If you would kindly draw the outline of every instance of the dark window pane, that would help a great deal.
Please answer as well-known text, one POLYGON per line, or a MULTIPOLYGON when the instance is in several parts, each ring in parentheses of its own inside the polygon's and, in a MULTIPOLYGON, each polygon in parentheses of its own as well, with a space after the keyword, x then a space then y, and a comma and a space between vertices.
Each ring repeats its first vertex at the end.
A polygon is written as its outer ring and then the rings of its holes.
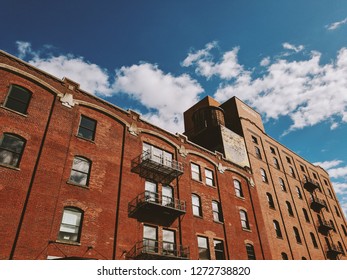
POLYGON ((224 260, 225 258, 224 252, 224 248, 223 241, 218 240, 214 240, 214 247, 216 260, 224 260))
POLYGON ((4 134, 1 141, 0 146, 0 163, 3 164, 18 167, 19 163, 23 150, 25 142, 25 141, 20 138, 13 135, 8 134, 4 134))
POLYGON ((89 140, 94 140, 95 131, 96 125, 96 121, 92 119, 88 118, 84 116, 81 116, 81 120, 78 132, 78 136, 82 137, 89 140))
POLYGON ((254 246, 251 244, 246 244, 246 250, 248 258, 248 260, 256 260, 255 252, 254 250, 254 246))
POLYGON ((27 108, 31 97, 31 93, 28 91, 20 87, 12 85, 6 101, 5 107, 16 111, 25 114, 27 113, 27 108))

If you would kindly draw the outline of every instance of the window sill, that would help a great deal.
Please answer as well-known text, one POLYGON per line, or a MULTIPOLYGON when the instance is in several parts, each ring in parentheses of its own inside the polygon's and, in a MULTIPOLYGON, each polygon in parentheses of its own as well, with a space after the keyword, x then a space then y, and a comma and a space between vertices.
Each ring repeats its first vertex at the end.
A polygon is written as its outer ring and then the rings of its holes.
POLYGON ((225 222, 213 220, 213 222, 219 224, 223 225, 224 223, 225 222))
POLYGON ((79 246, 81 246, 81 243, 79 242, 72 241, 56 240, 57 241, 53 241, 56 243, 68 245, 79 246))
POLYGON ((201 216, 193 215, 193 217, 201 219, 203 219, 203 216, 201 216))
POLYGON ((6 107, 2 105, 0 105, 0 108, 2 108, 8 111, 16 114, 20 116, 25 117, 27 118, 28 116, 27 114, 21 113, 12 109, 6 107))
POLYGON ((13 165, 9 165, 0 163, 0 166, 6 168, 18 171, 20 171, 20 168, 12 166, 13 165))
POLYGON ((87 185, 81 185, 72 181, 68 180, 66 183, 70 185, 76 186, 84 189, 89 189, 89 186, 87 185))
POLYGON ((235 195, 236 198, 241 200, 245 201, 245 197, 241 196, 243 197, 235 195))
POLYGON ((248 228, 242 228, 242 230, 248 232, 252 232, 252 230, 248 228))
POLYGON ((78 135, 74 135, 76 136, 76 138, 86 141, 90 143, 95 144, 95 141, 93 140, 88 139, 78 135))

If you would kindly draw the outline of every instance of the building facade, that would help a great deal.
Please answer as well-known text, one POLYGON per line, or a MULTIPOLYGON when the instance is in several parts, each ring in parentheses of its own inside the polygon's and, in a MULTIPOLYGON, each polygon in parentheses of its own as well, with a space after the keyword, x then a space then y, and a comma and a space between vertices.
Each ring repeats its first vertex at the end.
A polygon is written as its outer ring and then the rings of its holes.
POLYGON ((186 133, 172 134, 145 121, 136 112, 119 108, 80 89, 78 84, 66 78, 62 80, 44 72, 0 50, 0 202, 2 231, 0 231, 0 259, 271 259, 344 259, 347 242, 346 222, 327 174, 324 170, 309 163, 267 135, 258 114, 236 98, 221 104, 208 97, 185 112, 186 133), (279 178, 283 179, 286 191, 280 189, 279 178), (273 156, 277 158, 279 167, 272 161, 273 156), (292 167, 296 177, 291 172, 292 167))

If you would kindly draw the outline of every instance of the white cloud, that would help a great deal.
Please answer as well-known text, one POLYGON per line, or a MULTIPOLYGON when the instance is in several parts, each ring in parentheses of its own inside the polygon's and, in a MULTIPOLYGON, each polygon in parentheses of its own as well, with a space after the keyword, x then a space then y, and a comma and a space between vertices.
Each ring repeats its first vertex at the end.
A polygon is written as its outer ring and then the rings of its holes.
POLYGON ((282 44, 283 48, 289 50, 291 50, 297 53, 298 52, 302 51, 304 48, 304 46, 302 45, 296 46, 287 42, 286 42, 282 44))
POLYGON ((339 165, 344 162, 341 160, 332 160, 332 161, 316 162, 312 164, 316 165, 322 167, 322 168, 327 170, 333 168, 331 167, 335 167, 339 165))
POLYGON ((269 65, 271 61, 270 58, 271 57, 266 57, 262 59, 260 63, 260 65, 264 67, 269 65))
POLYGON ((183 131, 183 112, 194 104, 199 100, 198 95, 204 91, 196 80, 191 79, 189 75, 183 75, 176 77, 170 74, 166 74, 155 65, 148 63, 144 63, 137 65, 133 65, 129 67, 123 67, 117 71, 115 80, 114 89, 117 92, 123 92, 137 100, 143 105, 151 111, 143 116, 145 119, 163 128, 174 132, 183 131))
POLYGON ((206 45, 204 49, 194 52, 190 52, 183 62, 182 61, 182 66, 187 67, 192 66, 196 66, 196 73, 200 75, 209 79, 213 76, 216 76, 222 79, 229 80, 237 77, 245 72, 242 66, 238 62, 237 55, 240 47, 236 47, 229 51, 224 53, 220 62, 213 62, 213 55, 211 54, 211 50, 218 47, 217 42, 213 42, 206 45))
MULTIPOLYGON (((97 94, 105 96, 108 96, 112 94, 112 89, 109 80, 108 72, 95 64, 88 62, 82 57, 76 57, 70 54, 55 56, 51 55, 47 56, 41 55, 46 51, 36 51, 32 50, 31 44, 28 42, 17 41, 18 55, 21 59, 28 58, 28 62, 34 66, 47 72, 59 78, 66 77, 80 84, 80 88, 92 94, 97 94)), ((49 49, 52 47, 47 45, 45 48, 49 49)))
POLYGON ((338 194, 340 195, 347 194, 347 183, 333 182, 332 183, 332 184, 337 195, 338 194))
MULTIPOLYGON (((213 96, 219 101, 223 102, 232 97, 237 96, 254 108, 268 119, 271 118, 276 119, 282 116, 288 116, 292 119, 293 123, 287 132, 309 126, 312 126, 325 121, 333 121, 332 130, 342 123, 347 123, 347 48, 342 48, 338 53, 336 59, 324 65, 320 64, 321 53, 314 51, 309 58, 297 61, 291 61, 284 59, 277 60, 270 64, 266 68, 266 73, 256 78, 251 77, 252 72, 242 71, 233 82, 221 84, 213 96)), ((241 64, 240 69, 244 69, 241 64)))
POLYGON ((329 169, 327 170, 330 176, 330 177, 335 178, 347 178, 347 166, 342 167, 329 169))
POLYGON ((344 19, 340 21, 335 22, 325 26, 328 30, 334 30, 338 28, 342 25, 346 24, 347 22, 347 18, 344 19))
POLYGON ((21 60, 22 59, 29 53, 31 53, 31 44, 28 42, 18 41, 16 42, 18 51, 18 56, 21 60))

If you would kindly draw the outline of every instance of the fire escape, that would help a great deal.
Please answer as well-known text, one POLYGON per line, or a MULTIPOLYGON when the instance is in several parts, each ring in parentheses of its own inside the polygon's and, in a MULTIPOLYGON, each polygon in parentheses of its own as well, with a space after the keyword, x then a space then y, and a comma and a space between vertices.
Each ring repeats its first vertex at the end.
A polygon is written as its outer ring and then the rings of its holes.
MULTIPOLYGON (((168 227, 178 218, 186 213, 186 203, 182 200, 156 192, 144 191, 131 200, 128 204, 128 216, 142 222, 146 222, 162 226, 168 227)), ((170 184, 173 180, 179 177, 183 174, 183 164, 175 160, 159 156, 151 150, 142 153, 132 160, 131 167, 132 172, 139 174, 139 176, 147 180, 166 185, 170 184)), ((189 259, 189 248, 169 242, 148 239, 144 239, 136 243, 133 247, 127 254, 127 258, 132 259, 189 259)))
POLYGON ((326 201, 322 199, 317 196, 316 190, 320 191, 320 187, 318 182, 312 180, 312 179, 305 177, 304 180, 304 187, 310 194, 310 206, 312 210, 318 213, 318 221, 317 226, 320 233, 325 236, 325 243, 326 241, 325 251, 327 258, 332 260, 336 260, 340 254, 344 254, 342 247, 333 243, 329 241, 329 237, 332 232, 335 232, 335 227, 332 220, 329 221, 321 217, 320 214, 323 209, 327 209, 326 201))

